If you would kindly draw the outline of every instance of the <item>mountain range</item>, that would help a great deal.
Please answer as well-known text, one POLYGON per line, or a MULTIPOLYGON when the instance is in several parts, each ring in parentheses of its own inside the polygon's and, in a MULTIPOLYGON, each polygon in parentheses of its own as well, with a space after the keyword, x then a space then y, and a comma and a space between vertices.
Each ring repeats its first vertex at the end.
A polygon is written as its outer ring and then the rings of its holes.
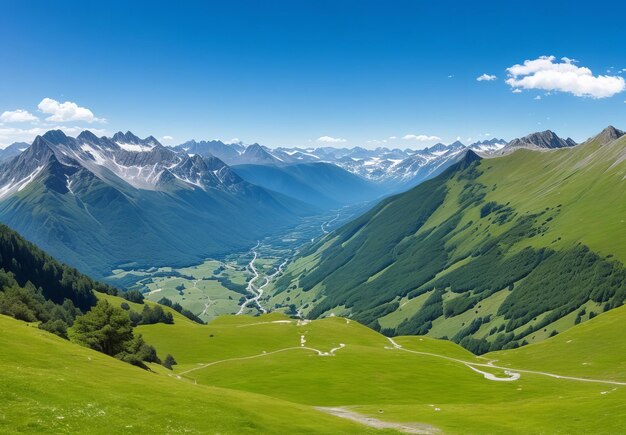
POLYGON ((186 264, 247 247, 260 237, 298 221, 299 217, 312 213, 315 207, 248 183, 216 157, 189 156, 163 146, 153 137, 141 139, 130 133, 117 133, 112 138, 98 137, 87 131, 74 138, 66 136, 62 131, 50 131, 36 139, 26 150, 0 167, 0 220, 18 231, 56 257, 96 277, 103 277, 112 269, 123 265, 152 266, 160 264, 186 264))
POLYGON ((283 303, 287 297, 305 307, 304 312, 311 318, 334 315, 349 316, 389 335, 416 334, 451 339, 478 353, 544 340, 554 333, 622 304, 626 297, 626 241, 623 236, 624 190, 626 139, 622 131, 609 127, 579 146, 556 139, 550 131, 528 136, 520 141, 535 145, 518 147, 515 141, 506 155, 496 158, 482 158, 471 150, 465 151, 461 160, 438 176, 404 193, 385 199, 368 212, 323 238, 305 250, 291 264, 276 285, 273 303, 283 303))
MULTIPOLYGON (((322 147, 313 149, 287 148, 270 149, 261 145, 228 144, 218 141, 190 141, 175 147, 165 147, 153 136, 142 139, 129 132, 119 132, 110 137, 99 137, 86 130, 73 139, 57 129, 37 137, 31 145, 21 143, 5 148, 0 169, 0 220, 63 261, 98 278, 105 278, 115 268, 188 264, 250 246, 259 238, 297 224, 302 217, 350 204, 373 201, 395 192, 403 191, 439 174, 462 159, 467 148, 487 157, 517 145, 496 138, 466 146, 458 141, 448 145, 439 144, 420 150, 379 148, 375 149, 322 147)), ((542 133, 523 140, 566 146, 571 144, 553 135, 541 142, 542 133)))
POLYGON ((468 148, 484 154, 491 154, 504 148, 507 142, 501 139, 494 138, 486 141, 476 142, 467 147, 459 141, 446 145, 439 143, 430 147, 418 150, 381 147, 370 149, 360 147, 348 148, 325 147, 311 148, 288 148, 282 147, 271 149, 255 143, 246 147, 240 143, 227 144, 220 141, 189 141, 175 147, 178 151, 205 156, 216 156, 231 166, 250 165, 281 167, 307 163, 326 163, 335 165, 376 184, 385 192, 398 192, 413 187, 421 182, 438 174, 457 160, 464 149, 468 148))

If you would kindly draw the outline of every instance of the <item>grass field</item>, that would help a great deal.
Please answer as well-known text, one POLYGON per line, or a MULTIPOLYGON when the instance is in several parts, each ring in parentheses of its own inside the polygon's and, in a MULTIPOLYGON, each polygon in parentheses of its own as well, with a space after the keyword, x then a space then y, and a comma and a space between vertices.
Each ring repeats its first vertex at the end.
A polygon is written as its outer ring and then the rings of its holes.
MULTIPOLYGON (((397 426, 418 427, 428 433, 617 433, 626 425, 626 386, 556 378, 519 369, 600 380, 625 380, 623 327, 626 316, 626 307, 599 316, 564 333, 538 344, 478 357, 450 341, 416 336, 397 337, 392 340, 347 318, 331 317, 313 321, 296 321, 278 313, 256 316, 220 316, 206 325, 194 323, 174 312, 174 324, 141 325, 135 330, 157 349, 161 357, 170 352, 179 361, 172 372, 154 364, 150 373, 59 338, 23 322, 0 316, 2 378, 0 382, 0 432, 201 433, 364 433, 374 428, 316 411, 314 407, 336 407, 397 426), (487 377, 510 378, 501 367, 510 367, 510 371, 522 375, 515 381, 496 381, 487 377), (495 359, 494 367, 485 365, 495 359)), ((122 304, 122 298, 100 295, 116 306, 122 304)), ((141 305, 130 303, 132 310, 141 311, 141 305)))
MULTIPOLYGON (((480 366, 491 359, 498 359, 499 364, 522 370, 539 370, 557 374, 611 380, 618 379, 623 367, 619 352, 613 354, 611 349, 581 349, 581 356, 589 350, 598 353, 598 360, 606 361, 602 371, 575 371, 576 364, 567 362, 558 349, 551 350, 549 344, 566 336, 560 335, 539 345, 547 363, 543 365, 534 364, 531 357, 522 354, 534 346, 479 358, 452 342, 423 337, 399 337, 394 339, 403 349, 394 348, 387 338, 355 322, 336 317, 306 322, 292 320, 275 313, 258 317, 223 316, 204 326, 177 320, 174 325, 151 325, 138 327, 139 331, 162 352, 172 353, 180 363, 175 372, 198 384, 241 390, 310 406, 343 407, 382 420, 394 422, 418 422, 452 433, 576 433, 593 432, 615 433, 626 424, 626 391, 624 386, 559 379, 543 375, 523 372, 519 380, 507 382, 492 381, 468 367, 466 361, 478 369, 499 377, 507 377, 503 369, 480 366), (598 419, 610 416, 599 428, 598 419), (317 351, 325 353, 333 350, 333 355, 320 356, 317 351)), ((571 329, 572 334, 587 336, 588 326, 597 323, 605 339, 620 332, 602 315, 587 324, 571 329)), ((617 310, 612 315, 623 320, 626 312, 617 310)))
POLYGON ((79 346, 40 330, 37 327, 0 315, 0 347, 0 365, 2 372, 0 379, 0 433, 257 433, 338 433, 361 433, 369 428, 321 413, 309 407, 285 402, 270 397, 194 384, 178 379, 163 369, 153 372, 148 372, 99 353, 79 346))

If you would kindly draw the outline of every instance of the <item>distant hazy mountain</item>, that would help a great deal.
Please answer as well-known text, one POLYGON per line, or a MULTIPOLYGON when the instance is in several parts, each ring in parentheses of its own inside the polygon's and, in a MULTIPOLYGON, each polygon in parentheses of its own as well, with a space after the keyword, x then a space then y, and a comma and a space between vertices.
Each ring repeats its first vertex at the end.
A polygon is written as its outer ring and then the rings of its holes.
MULTIPOLYGON (((190 141, 176 147, 176 149, 191 154, 200 154, 204 156, 214 155, 221 158, 229 165, 262 165, 280 167, 305 163, 331 163, 381 186, 382 190, 390 193, 408 189, 431 177, 440 173, 456 161, 461 154, 467 147, 459 141, 447 145, 439 143, 428 148, 417 150, 381 147, 370 149, 361 147, 345 148, 330 147, 306 148, 279 148, 273 149, 257 144, 246 146, 239 144, 227 144, 217 141, 202 142, 190 141)), ((487 155, 501 149, 506 142, 499 138, 473 144, 469 147, 482 155, 487 155)))
POLYGON ((299 216, 313 212, 311 206, 246 182, 216 157, 190 156, 163 146, 152 136, 142 140, 129 132, 99 138, 86 130, 74 139, 57 130, 36 138, 32 145, 17 157, 0 166, 0 220, 15 229, 56 257, 97 277, 103 277, 114 267, 127 264, 154 266, 160 264, 185 264, 246 247, 267 233, 296 222, 299 216))
POLYGON ((234 171, 244 179, 254 184, 290 196, 324 209, 373 200, 384 192, 379 186, 372 182, 349 172, 335 164, 321 163, 303 163, 279 166, 269 165, 239 165, 233 167, 234 171))
POLYGON ((31 145, 25 142, 16 142, 3 149, 0 150, 0 162, 6 161, 18 155, 31 145))
POLYGON ((176 150, 190 154, 205 156, 213 156, 218 158, 228 164, 235 162, 238 157, 245 151, 245 146, 239 143, 227 144, 220 141, 202 141, 198 142, 192 140, 175 147, 176 150))

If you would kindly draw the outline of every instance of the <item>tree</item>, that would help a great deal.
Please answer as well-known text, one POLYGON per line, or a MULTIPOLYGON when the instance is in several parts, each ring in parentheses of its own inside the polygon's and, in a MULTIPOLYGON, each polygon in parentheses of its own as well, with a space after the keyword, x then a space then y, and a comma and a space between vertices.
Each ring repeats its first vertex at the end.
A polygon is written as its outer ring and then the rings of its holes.
POLYGON ((113 306, 106 300, 100 300, 93 309, 82 316, 76 318, 73 326, 68 331, 70 340, 104 353, 108 355, 114 356, 126 350, 127 343, 134 338, 130 319, 127 313, 121 309, 113 306))
POLYGON ((122 293, 121 296, 125 299, 129 301, 134 303, 143 304, 144 300, 144 297, 142 293, 137 290, 129 290, 129 291, 122 293))
POLYGON ((155 348, 145 342, 141 334, 139 334, 131 340, 126 343, 126 350, 115 356, 121 360, 145 369, 149 368, 143 362, 152 362, 160 364, 161 362, 157 355, 155 348))
POLYGON ((172 370, 173 365, 176 365, 177 363, 173 356, 170 354, 168 354, 165 358, 162 364, 162 365, 168 369, 172 370))

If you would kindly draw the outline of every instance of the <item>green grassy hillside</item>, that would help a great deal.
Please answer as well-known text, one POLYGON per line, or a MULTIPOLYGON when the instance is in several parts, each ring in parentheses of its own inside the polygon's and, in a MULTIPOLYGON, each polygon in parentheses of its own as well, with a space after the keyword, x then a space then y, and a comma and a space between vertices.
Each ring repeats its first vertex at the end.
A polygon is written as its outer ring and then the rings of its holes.
POLYGON ((385 200, 372 210, 303 251, 275 286, 272 302, 298 304, 311 319, 332 313, 351 317, 389 335, 418 334, 449 338, 478 353, 541 341, 607 310, 621 305, 626 297, 626 242, 623 229, 626 210, 626 191, 623 186, 626 169, 626 137, 607 143, 602 135, 577 147, 543 152, 522 149, 503 157, 479 160, 469 153, 465 161, 410 191, 385 200))
POLYGON ((545 341, 509 351, 502 351, 490 353, 484 356, 490 359, 498 359, 497 365, 505 366, 525 367, 533 370, 556 371, 565 375, 607 379, 626 382, 626 338, 624 331, 626 324, 626 307, 619 307, 592 319, 545 341))
POLYGON ((152 366, 157 372, 148 372, 99 353, 76 345, 28 324, 0 315, 0 370, 0 432, 5 433, 296 433, 367 433, 367 427, 329 416, 302 405, 297 405, 265 396, 194 384, 177 378, 158 366, 152 366))
MULTIPOLYGON (((486 379, 485 374, 501 378, 511 377, 501 368, 488 366, 489 358, 478 358, 453 342, 413 336, 395 338, 396 348, 389 339, 349 319, 334 317, 311 321, 296 321, 274 313, 258 317, 223 316, 204 326, 176 320, 174 325, 163 324, 140 326, 138 330, 161 351, 174 354, 179 364, 173 369, 177 375, 201 385, 208 385, 266 395, 308 406, 340 408, 396 424, 420 424, 428 430, 449 433, 574 433, 619 431, 626 420, 626 391, 622 385, 564 379, 528 372, 524 362, 511 359, 511 371, 522 375, 518 380, 502 381, 486 379), (610 416, 600 429, 596 423, 602 415, 610 416)), ((558 375, 572 375, 567 371, 560 372, 562 361, 547 372, 558 375)), ((503 351, 500 360, 515 357, 514 351, 503 351)), ((559 362, 560 356, 547 350, 546 357, 559 362)), ((573 329, 585 336, 586 324, 573 329)), ((607 338, 618 331, 607 329, 603 335, 607 338)), ((603 352, 607 358, 613 351, 607 347, 603 352)), ((594 375, 595 380, 612 380, 594 375)), ((582 371, 573 375, 586 377, 582 371)), ((613 369, 607 365, 605 375, 613 369)), ((626 313, 619 311, 623 320, 626 313)))
MULTIPOLYGON (((626 422, 626 383, 624 379, 621 339, 626 310, 620 307, 540 344, 477 357, 453 342, 422 336, 404 336, 390 339, 350 319, 332 317, 311 321, 295 321, 277 313, 258 316, 221 316, 207 325, 195 324, 167 307, 174 317, 174 324, 141 325, 135 329, 157 348, 159 355, 173 354, 178 362, 172 371, 151 363, 149 372, 66 341, 29 324, 0 315, 0 370, 0 431, 4 433, 24 432, 157 433, 189 432, 194 433, 367 433, 375 428, 333 416, 328 413, 347 413, 370 425, 429 433, 618 433, 626 422), (579 361, 591 363, 589 369, 579 361), (617 346, 602 346, 603 341, 617 346)), ((125 300, 108 294, 98 296, 119 307, 125 300)), ((126 301, 132 310, 140 311, 141 305, 126 301)))

